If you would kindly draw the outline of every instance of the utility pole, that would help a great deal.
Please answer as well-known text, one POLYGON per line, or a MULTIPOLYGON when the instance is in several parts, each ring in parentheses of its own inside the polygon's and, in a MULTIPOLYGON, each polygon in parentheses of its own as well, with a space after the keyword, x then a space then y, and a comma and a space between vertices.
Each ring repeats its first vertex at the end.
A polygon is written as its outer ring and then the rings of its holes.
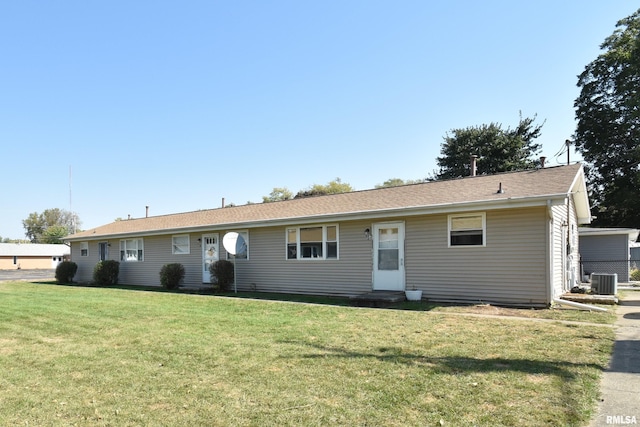
POLYGON ((74 212, 73 214, 72 201, 72 167, 73 166, 69 165, 69 205, 70 213, 72 217, 71 219, 72 223, 72 233, 74 233, 75 235, 76 229, 76 220, 74 212))

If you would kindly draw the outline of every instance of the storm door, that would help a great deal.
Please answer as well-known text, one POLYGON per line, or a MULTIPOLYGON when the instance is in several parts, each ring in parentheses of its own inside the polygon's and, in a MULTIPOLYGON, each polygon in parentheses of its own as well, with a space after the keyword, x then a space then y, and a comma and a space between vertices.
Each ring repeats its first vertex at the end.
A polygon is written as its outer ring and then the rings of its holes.
POLYGON ((373 290, 403 291, 405 286, 404 251, 404 222, 394 222, 392 223, 382 223, 374 224, 373 229, 373 290))
POLYGON ((219 241, 218 234, 203 234, 201 242, 202 246, 203 268, 203 280, 202 278, 203 283, 211 283, 210 266, 213 263, 219 260, 219 241))

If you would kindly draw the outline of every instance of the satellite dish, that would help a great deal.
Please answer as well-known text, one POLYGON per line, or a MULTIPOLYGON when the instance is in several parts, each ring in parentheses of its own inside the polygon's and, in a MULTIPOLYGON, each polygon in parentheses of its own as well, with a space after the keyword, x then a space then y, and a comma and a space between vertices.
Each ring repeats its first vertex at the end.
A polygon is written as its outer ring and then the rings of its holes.
POLYGON ((246 253, 247 246, 244 239, 239 233, 235 232, 229 232, 224 235, 223 240, 223 246, 228 253, 235 256, 238 255, 246 253))

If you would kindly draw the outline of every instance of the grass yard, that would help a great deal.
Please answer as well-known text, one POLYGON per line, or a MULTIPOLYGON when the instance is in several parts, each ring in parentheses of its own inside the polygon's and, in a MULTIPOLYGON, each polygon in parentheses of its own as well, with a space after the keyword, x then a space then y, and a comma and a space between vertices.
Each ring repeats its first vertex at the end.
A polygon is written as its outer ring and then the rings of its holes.
POLYGON ((383 310, 113 289, 72 287, 18 282, 0 282, 0 422, 4 425, 45 426, 72 425, 84 426, 193 425, 222 426, 340 425, 421 426, 585 426, 596 407, 599 379, 608 360, 613 341, 613 330, 608 326, 581 326, 508 319, 478 318, 431 311, 383 310))

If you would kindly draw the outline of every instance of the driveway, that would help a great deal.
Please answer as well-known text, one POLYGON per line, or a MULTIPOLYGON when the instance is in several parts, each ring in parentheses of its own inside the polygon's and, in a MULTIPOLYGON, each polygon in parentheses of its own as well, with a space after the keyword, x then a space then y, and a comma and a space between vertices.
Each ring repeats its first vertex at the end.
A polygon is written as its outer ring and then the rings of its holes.
POLYGON ((15 270, 0 270, 0 281, 26 281, 49 280, 53 280, 55 277, 55 269, 37 269, 31 270, 23 269, 19 270, 15 270))

